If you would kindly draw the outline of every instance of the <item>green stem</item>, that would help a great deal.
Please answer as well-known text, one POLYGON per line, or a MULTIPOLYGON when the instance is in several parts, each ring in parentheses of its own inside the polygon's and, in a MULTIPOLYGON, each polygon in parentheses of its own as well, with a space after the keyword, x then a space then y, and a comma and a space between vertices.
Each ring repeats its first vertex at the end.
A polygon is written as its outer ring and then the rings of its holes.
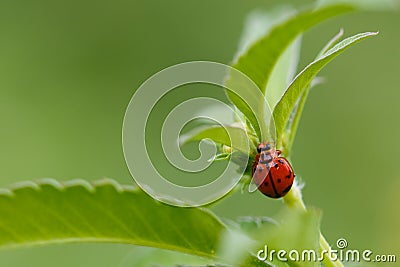
MULTIPOLYGON (((298 185, 299 184, 294 183, 291 190, 288 193, 284 198, 284 201, 287 206, 292 209, 306 211, 307 209, 302 198, 301 190, 298 185)), ((333 261, 328 257, 324 257, 323 262, 326 267, 344 267, 344 266, 340 260, 333 261)), ((324 250, 330 252, 331 248, 329 244, 326 240, 322 233, 320 233, 320 250, 322 251, 324 250)))

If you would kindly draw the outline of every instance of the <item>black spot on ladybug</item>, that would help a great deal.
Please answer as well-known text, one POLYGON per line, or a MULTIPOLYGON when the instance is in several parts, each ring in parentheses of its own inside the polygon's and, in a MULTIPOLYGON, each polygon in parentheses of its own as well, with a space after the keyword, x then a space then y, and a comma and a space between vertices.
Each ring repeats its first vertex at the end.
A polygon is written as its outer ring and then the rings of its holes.
POLYGON ((267 186, 270 184, 268 182, 264 182, 264 185, 267 186))
POLYGON ((281 179, 279 177, 277 180, 278 183, 281 183, 281 179))
POLYGON ((283 192, 285 193, 289 192, 290 188, 291 190, 292 185, 290 185, 284 189, 283 192))
POLYGON ((279 166, 279 165, 275 163, 274 166, 276 168, 280 167, 279 166))
POLYGON ((279 163, 284 164, 284 161, 283 160, 279 160, 278 159, 279 163))
POLYGON ((288 179, 292 178, 291 177, 291 174, 290 174, 285 177, 288 179))

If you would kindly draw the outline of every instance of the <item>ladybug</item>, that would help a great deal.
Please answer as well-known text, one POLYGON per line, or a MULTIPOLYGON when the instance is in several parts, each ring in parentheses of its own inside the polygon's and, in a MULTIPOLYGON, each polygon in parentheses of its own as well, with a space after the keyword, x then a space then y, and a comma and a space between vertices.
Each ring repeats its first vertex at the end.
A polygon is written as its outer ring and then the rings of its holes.
POLYGON ((281 151, 272 149, 270 143, 265 143, 265 142, 258 145, 257 150, 258 153, 255 158, 252 168, 253 181, 261 192, 265 195, 272 198, 281 198, 289 192, 293 183, 295 175, 293 169, 287 159, 280 156, 281 151))

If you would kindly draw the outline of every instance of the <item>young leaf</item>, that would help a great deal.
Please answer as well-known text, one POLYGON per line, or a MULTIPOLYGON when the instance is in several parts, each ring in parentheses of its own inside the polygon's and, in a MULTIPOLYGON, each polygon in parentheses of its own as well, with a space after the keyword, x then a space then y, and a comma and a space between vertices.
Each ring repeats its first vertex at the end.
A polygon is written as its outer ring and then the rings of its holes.
MULTIPOLYGON (((317 77, 315 77, 312 81, 310 86, 303 92, 300 98, 295 105, 290 116, 289 121, 287 125, 288 133, 288 139, 285 145, 285 149, 289 154, 297 131, 298 126, 304 106, 311 88, 316 84, 318 84, 317 77)), ((342 37, 344 32, 343 29, 340 29, 339 33, 334 36, 323 48, 317 56, 316 59, 321 57, 338 42, 338 40, 342 37)))
POLYGON ((268 102, 268 103, 272 110, 284 93, 285 90, 288 86, 295 76, 297 72, 297 67, 300 56, 301 40, 301 35, 292 42, 292 43, 284 52, 276 63, 269 79, 265 93, 265 96, 268 102))
POLYGON ((322 56, 335 45, 336 45, 339 40, 343 37, 344 32, 345 31, 341 28, 339 32, 323 47, 319 53, 316 58, 318 59, 319 58, 322 56))
POLYGON ((275 121, 277 141, 277 147, 280 147, 287 156, 288 152, 286 144, 291 143, 287 136, 290 134, 285 132, 290 115, 298 100, 310 85, 313 79, 323 67, 327 65, 332 60, 351 46, 371 36, 377 35, 377 32, 366 32, 347 38, 336 45, 319 58, 307 66, 303 71, 298 74, 274 109, 273 116, 275 121))
MULTIPOLYGON (((242 55, 233 66, 235 68, 245 74, 256 84, 264 95, 272 72, 280 57, 297 36, 304 31, 324 20, 337 15, 354 10, 353 6, 349 4, 333 4, 316 10, 307 10, 301 13, 295 15, 283 23, 276 26, 265 36, 252 45, 247 52, 242 55)), ((261 126, 263 122, 257 121, 256 115, 252 113, 252 108, 261 113, 265 111, 259 108, 265 106, 256 103, 256 101, 262 102, 265 99, 260 98, 256 92, 251 92, 250 87, 248 92, 245 93, 254 97, 254 103, 245 103, 240 97, 227 90, 227 94, 236 107, 249 119, 260 139, 262 138, 262 131, 268 131, 261 126)), ((235 79, 228 77, 226 85, 231 88, 237 87, 235 79)))
POLYGON ((283 23, 272 29, 269 34, 268 34, 252 45, 247 52, 241 56, 233 66, 247 75, 255 82, 263 93, 265 93, 267 83, 274 66, 278 60, 280 56, 291 43, 300 33, 325 20, 334 16, 353 10, 353 6, 340 4, 341 5, 332 5, 316 10, 307 10, 301 13, 295 15, 283 23))
POLYGON ((253 142, 249 138, 247 133, 245 129, 239 127, 229 126, 223 126, 219 125, 197 131, 190 132, 185 135, 181 136, 181 145, 193 141, 199 141, 205 139, 210 139, 218 143, 231 147, 244 153, 249 154, 255 150, 255 146, 253 142))
MULTIPOLYGON (((239 48, 234 61, 236 61, 239 56, 245 53, 251 45, 264 36, 268 34, 273 27, 288 20, 295 12, 292 8, 285 6, 281 7, 278 7, 267 12, 262 12, 257 10, 249 14, 246 19, 243 32, 242 32, 239 44, 239 48)), ((280 98, 289 84, 293 79, 296 72, 300 51, 301 39, 299 36, 282 54, 275 65, 271 75, 271 77, 266 90, 266 98, 271 108, 274 107, 277 102, 280 98)))
POLYGON ((288 6, 278 6, 274 8, 265 12, 261 10, 256 10, 248 14, 244 22, 244 26, 240 38, 237 51, 234 57, 234 61, 236 62, 238 58, 244 54, 249 48, 252 45, 261 38, 270 32, 273 27, 284 22, 294 13, 294 9, 288 6))
POLYGON ((399 2, 396 0, 378 0, 380 1, 372 0, 320 0, 317 2, 319 6, 328 5, 341 3, 344 4, 349 4, 349 3, 357 7, 357 9, 362 10, 372 10, 391 11, 395 10, 398 6, 399 2))

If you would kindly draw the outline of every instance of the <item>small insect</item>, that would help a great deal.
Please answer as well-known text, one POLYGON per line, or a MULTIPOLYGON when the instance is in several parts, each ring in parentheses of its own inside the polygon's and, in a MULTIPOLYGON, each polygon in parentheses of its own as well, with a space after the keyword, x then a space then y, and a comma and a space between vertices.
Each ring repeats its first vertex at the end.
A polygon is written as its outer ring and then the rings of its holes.
POLYGON ((291 190, 295 175, 293 170, 290 164, 286 158, 280 156, 281 152, 280 150, 274 150, 269 143, 260 143, 257 148, 258 153, 255 158, 252 168, 253 181, 257 187, 263 194, 272 198, 280 198, 287 194, 291 190))

